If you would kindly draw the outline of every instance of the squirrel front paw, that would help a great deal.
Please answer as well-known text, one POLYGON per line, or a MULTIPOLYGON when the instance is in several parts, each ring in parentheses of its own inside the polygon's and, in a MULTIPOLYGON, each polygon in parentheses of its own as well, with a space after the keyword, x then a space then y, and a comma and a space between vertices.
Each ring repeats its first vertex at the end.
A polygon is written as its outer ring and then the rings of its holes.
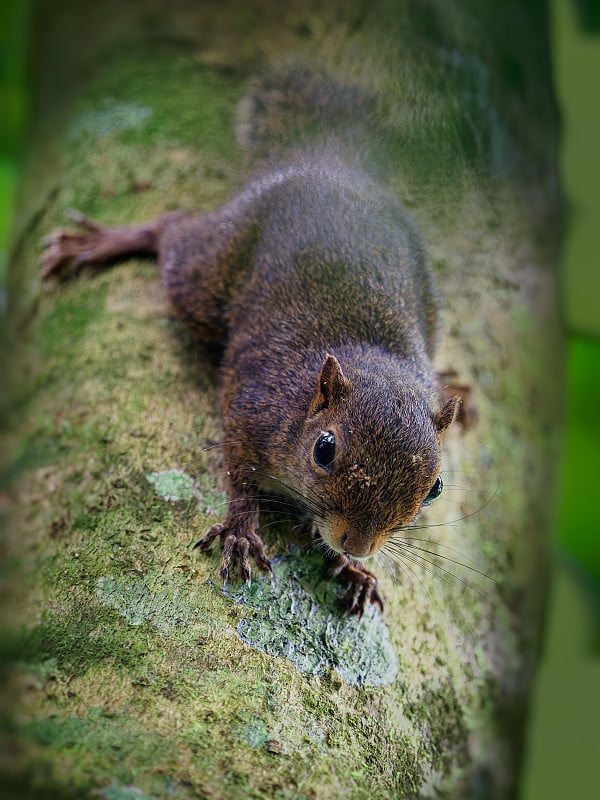
POLYGON ((235 557, 239 559, 240 573, 242 578, 248 585, 251 581, 251 571, 249 555, 252 555, 259 567, 272 574, 272 569, 269 561, 265 554, 262 539, 250 528, 235 528, 225 523, 214 524, 207 534, 196 542, 194 548, 204 552, 208 551, 215 539, 220 537, 222 546, 222 553, 219 571, 219 575, 225 584, 228 580, 231 561, 235 557))
POLYGON ((377 577, 359 562, 342 555, 335 557, 329 569, 329 577, 340 577, 342 581, 349 584, 348 590, 342 599, 342 603, 349 612, 356 615, 360 618, 369 604, 375 604, 383 613, 383 601, 377 589, 377 577))

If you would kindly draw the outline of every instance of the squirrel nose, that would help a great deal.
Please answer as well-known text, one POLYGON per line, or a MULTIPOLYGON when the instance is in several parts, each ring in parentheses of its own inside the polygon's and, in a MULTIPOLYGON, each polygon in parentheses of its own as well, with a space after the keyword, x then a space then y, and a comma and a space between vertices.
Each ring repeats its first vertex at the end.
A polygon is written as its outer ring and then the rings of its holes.
POLYGON ((351 537, 348 532, 345 532, 340 539, 340 544, 345 554, 354 557, 359 558, 368 556, 371 551, 373 543, 371 542, 366 542, 359 537, 351 537))

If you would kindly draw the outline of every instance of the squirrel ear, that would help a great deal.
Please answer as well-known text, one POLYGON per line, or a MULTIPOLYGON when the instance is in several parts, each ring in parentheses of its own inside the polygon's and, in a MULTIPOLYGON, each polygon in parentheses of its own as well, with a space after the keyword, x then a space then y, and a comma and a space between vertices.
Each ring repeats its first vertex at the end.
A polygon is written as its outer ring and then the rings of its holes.
POLYGON ((318 377, 317 384, 317 389, 310 404, 310 413, 315 414, 322 410, 330 407, 337 402, 348 395, 350 388, 350 384, 344 375, 337 359, 332 355, 327 354, 318 377))
POLYGON ((451 423, 456 419, 462 399, 458 394, 447 401, 439 412, 433 416, 434 425, 439 435, 442 436, 451 423))

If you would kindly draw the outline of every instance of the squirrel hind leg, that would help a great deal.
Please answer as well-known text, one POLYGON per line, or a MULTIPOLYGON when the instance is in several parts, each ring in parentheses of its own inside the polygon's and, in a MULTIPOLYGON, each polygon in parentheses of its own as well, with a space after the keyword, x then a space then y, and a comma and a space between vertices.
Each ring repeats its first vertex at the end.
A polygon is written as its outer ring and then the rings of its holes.
POLYGON ((71 210, 67 215, 72 221, 80 227, 81 231, 57 230, 44 240, 41 258, 41 272, 43 281, 53 277, 63 279, 89 265, 102 266, 134 254, 143 254, 156 255, 158 250, 158 241, 162 225, 160 220, 137 226, 112 228, 99 225, 80 212, 71 210))
POLYGON ((456 417, 456 421, 460 426, 463 432, 468 431, 476 425, 478 418, 478 410, 473 395, 473 387, 467 384, 462 384, 451 382, 456 378, 457 374, 454 370, 449 370, 436 373, 440 384, 440 395, 443 403, 453 397, 460 396, 461 402, 456 417))

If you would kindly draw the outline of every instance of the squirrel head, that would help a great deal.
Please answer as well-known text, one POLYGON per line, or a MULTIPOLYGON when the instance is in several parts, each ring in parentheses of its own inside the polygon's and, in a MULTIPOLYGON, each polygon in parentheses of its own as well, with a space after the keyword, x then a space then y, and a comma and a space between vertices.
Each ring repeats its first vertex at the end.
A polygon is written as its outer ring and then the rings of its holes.
POLYGON ((441 493, 443 485, 440 475, 440 448, 444 433, 456 416, 461 398, 452 398, 438 411, 431 410, 427 393, 419 394, 411 387, 391 397, 389 387, 372 375, 353 382, 348 380, 335 356, 327 354, 319 373, 315 392, 309 406, 301 438, 301 492, 307 500, 322 540, 334 551, 358 559, 370 557, 389 539, 393 532, 410 524, 422 507, 427 505, 441 493))

